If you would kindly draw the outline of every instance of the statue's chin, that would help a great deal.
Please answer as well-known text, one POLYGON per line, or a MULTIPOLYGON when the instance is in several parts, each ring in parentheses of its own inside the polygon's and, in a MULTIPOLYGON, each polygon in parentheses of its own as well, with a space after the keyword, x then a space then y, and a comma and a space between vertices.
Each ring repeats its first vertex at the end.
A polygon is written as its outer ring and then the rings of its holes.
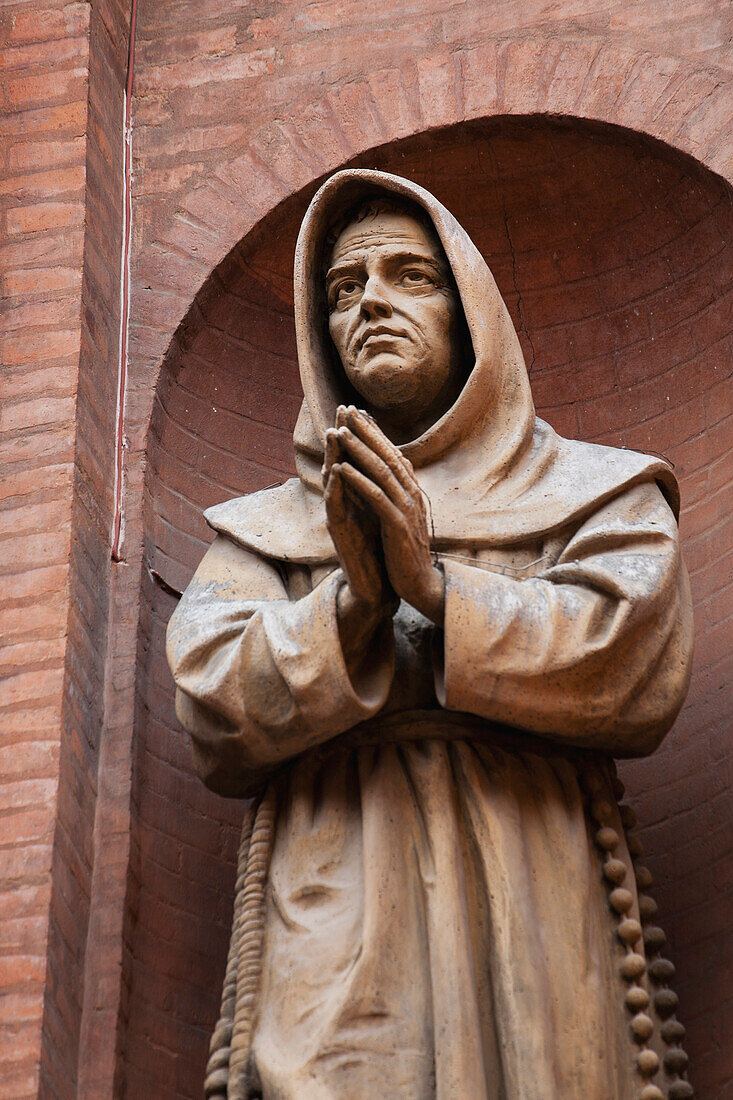
POLYGON ((433 399, 426 384, 424 365, 404 358, 388 351, 377 353, 348 372, 349 378, 354 387, 370 406, 380 410, 419 414, 425 406, 426 398, 433 399))

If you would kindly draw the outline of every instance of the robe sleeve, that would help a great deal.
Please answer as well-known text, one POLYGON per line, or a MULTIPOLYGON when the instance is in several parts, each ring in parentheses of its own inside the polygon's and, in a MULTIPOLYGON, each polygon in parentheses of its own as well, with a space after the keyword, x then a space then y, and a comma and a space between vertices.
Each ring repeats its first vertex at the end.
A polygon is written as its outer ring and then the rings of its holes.
POLYGON ((689 680, 692 630, 689 582, 680 555, 676 521, 656 484, 650 483, 630 488, 597 510, 572 536, 555 564, 537 577, 519 580, 448 560, 444 565, 446 586, 444 634, 436 638, 436 690, 441 704, 450 710, 465 711, 560 741, 624 755, 639 755, 654 751, 682 706, 689 680))
POLYGON ((219 535, 207 553, 170 620, 167 633, 167 656, 176 686, 176 712, 180 722, 192 736, 197 769, 208 786, 222 794, 243 795, 263 774, 292 756, 337 735, 375 714, 386 701, 394 671, 394 644, 391 620, 384 622, 373 638, 370 656, 355 673, 347 668, 340 640, 336 608, 337 594, 345 579, 338 568, 301 599, 291 600, 276 566, 219 535))

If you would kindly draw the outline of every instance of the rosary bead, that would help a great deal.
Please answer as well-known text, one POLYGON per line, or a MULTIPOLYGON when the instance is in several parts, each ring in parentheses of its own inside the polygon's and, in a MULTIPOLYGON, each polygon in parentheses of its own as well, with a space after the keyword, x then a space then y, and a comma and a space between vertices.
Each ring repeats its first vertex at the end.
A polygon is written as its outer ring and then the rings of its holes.
POLYGON ((631 1030, 636 1040, 643 1042, 649 1039, 653 1033, 654 1027, 652 1019, 644 1013, 639 1013, 631 1020, 631 1030))
POLYGON ((636 943, 640 938, 642 933, 641 925, 634 919, 630 918, 626 918, 618 925, 617 933, 620 939, 625 943, 632 945, 636 943))
POLYGON ((614 910, 619 913, 627 913, 633 904, 633 896, 630 891, 620 887, 615 889, 610 893, 609 898, 610 903, 614 910))
POLYGON ((661 1035, 666 1044, 681 1043, 685 1036, 685 1028, 683 1024, 675 1019, 669 1019, 662 1024, 661 1031, 661 1035))
POLYGON ((657 953, 663 949, 666 943, 666 936, 663 930, 656 926, 649 926, 645 929, 644 936, 644 941, 647 948, 651 953, 657 953))
POLYGON ((690 1100, 694 1095, 694 1091, 691 1085, 686 1081, 676 1081, 669 1086, 668 1091, 668 1100, 690 1100))
POLYGON ((642 865, 638 865, 635 869, 635 875, 638 888, 642 890, 651 888, 652 883, 652 876, 648 868, 642 865))
POLYGON ((658 914, 658 906, 654 899, 647 895, 641 895, 639 898, 639 909, 642 922, 649 922, 658 914))
POLYGON ((615 830, 608 826, 604 826, 598 830, 595 836, 596 841, 599 847, 608 851, 613 851, 618 846, 619 840, 618 834, 615 830))
POLYGON ((637 1056, 637 1066, 642 1075, 651 1077, 659 1070, 659 1060, 657 1055, 652 1049, 646 1049, 639 1052, 637 1056))
POLYGON ((638 1012, 647 1008, 649 1003, 649 995, 643 987, 634 984, 626 993, 625 1000, 627 1007, 634 1012, 638 1012))
POLYGON ((648 969, 650 974, 655 981, 659 983, 668 983, 675 976, 675 967, 671 960, 663 958, 657 958, 651 962, 648 969))
POLYGON ((677 995, 673 990, 667 989, 662 989, 654 995, 654 1006, 658 1014, 662 1019, 666 1019, 676 1011, 678 1004, 678 999, 677 995))
POLYGON ((611 858, 604 863, 603 872, 607 880, 618 885, 622 883, 626 877, 627 871, 626 865, 620 859, 611 858))
POLYGON ((663 1060, 665 1070, 670 1076, 674 1074, 683 1074, 687 1069, 689 1060, 685 1051, 679 1048, 672 1048, 665 1053, 663 1060))
POLYGON ((663 1092, 655 1085, 649 1084, 644 1087, 639 1095, 639 1100, 665 1100, 663 1092))
POLYGON ((631 981, 640 977, 644 974, 646 967, 646 963, 644 957, 640 954, 632 952, 623 959, 620 965, 621 976, 627 981, 631 981))

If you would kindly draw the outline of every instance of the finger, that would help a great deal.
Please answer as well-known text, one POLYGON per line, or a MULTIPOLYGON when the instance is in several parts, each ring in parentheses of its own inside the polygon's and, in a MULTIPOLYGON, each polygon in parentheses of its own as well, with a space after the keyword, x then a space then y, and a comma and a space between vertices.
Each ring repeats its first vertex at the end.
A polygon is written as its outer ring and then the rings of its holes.
POLYGON ((344 427, 338 430, 339 439, 344 454, 373 481, 377 484, 399 509, 403 512, 414 507, 413 500, 387 463, 348 428, 344 427))
POLYGON ((347 520, 344 496, 344 488, 342 480, 332 469, 325 486, 324 497, 329 525, 335 523, 341 525, 347 520))
POLYGON ((324 491, 324 499, 326 506, 326 518, 327 526, 341 559, 342 552, 348 552, 351 548, 353 531, 349 523, 346 501, 346 491, 344 483, 337 470, 332 471, 324 491))
POLYGON ((382 430, 374 418, 366 410, 358 409, 352 405, 345 408, 344 420, 346 425, 363 437, 365 442, 378 449, 386 461, 387 455, 405 469, 412 469, 411 465, 403 455, 401 451, 387 436, 382 430))
POLYGON ((382 521, 388 524, 402 526, 405 522, 404 514, 389 498, 380 487, 349 463, 341 463, 338 468, 344 480, 366 503, 370 505, 382 521))
MULTIPOLYGON (((365 545, 363 531, 355 529, 349 517, 346 495, 348 490, 337 466, 331 473, 324 492, 327 514, 327 527, 334 543, 339 561, 350 588, 355 595, 361 598, 369 598, 380 585, 379 567, 373 555, 365 545)), ((360 508, 367 512, 361 499, 358 498, 360 508)), ((349 495, 354 491, 348 488, 349 495)), ((374 516, 374 521, 378 523, 378 519, 374 516)))
POLYGON ((337 428, 347 424, 347 407, 344 405, 339 405, 336 411, 335 424, 337 428))
POLYGON ((327 525, 332 534, 352 538, 356 525, 360 539, 367 540, 371 537, 378 537, 373 525, 378 525, 378 519, 360 496, 343 478, 341 465, 337 464, 333 467, 324 491, 324 499, 327 517, 327 525))
POLYGON ((326 432, 326 443, 324 451, 324 461, 321 473, 325 484, 330 474, 332 466, 339 460, 341 453, 341 449, 336 428, 329 428, 326 432))
POLYGON ((389 466, 406 490, 410 491, 415 489, 419 492, 411 463, 403 456, 401 452, 385 435, 374 420, 367 414, 350 406, 346 412, 346 418, 347 426, 389 466))

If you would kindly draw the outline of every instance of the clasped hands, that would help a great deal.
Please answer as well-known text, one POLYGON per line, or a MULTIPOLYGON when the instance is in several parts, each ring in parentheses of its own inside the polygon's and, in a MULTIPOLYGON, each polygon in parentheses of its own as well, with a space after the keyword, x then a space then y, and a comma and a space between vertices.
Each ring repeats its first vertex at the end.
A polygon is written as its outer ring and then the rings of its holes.
POLYGON ((444 581, 442 571, 433 564, 425 500, 411 465, 368 414, 351 406, 338 406, 335 427, 327 429, 323 477, 327 524, 347 582, 339 596, 339 621, 348 620, 364 638, 385 615, 393 615, 400 597, 442 628, 444 615, 444 581))

